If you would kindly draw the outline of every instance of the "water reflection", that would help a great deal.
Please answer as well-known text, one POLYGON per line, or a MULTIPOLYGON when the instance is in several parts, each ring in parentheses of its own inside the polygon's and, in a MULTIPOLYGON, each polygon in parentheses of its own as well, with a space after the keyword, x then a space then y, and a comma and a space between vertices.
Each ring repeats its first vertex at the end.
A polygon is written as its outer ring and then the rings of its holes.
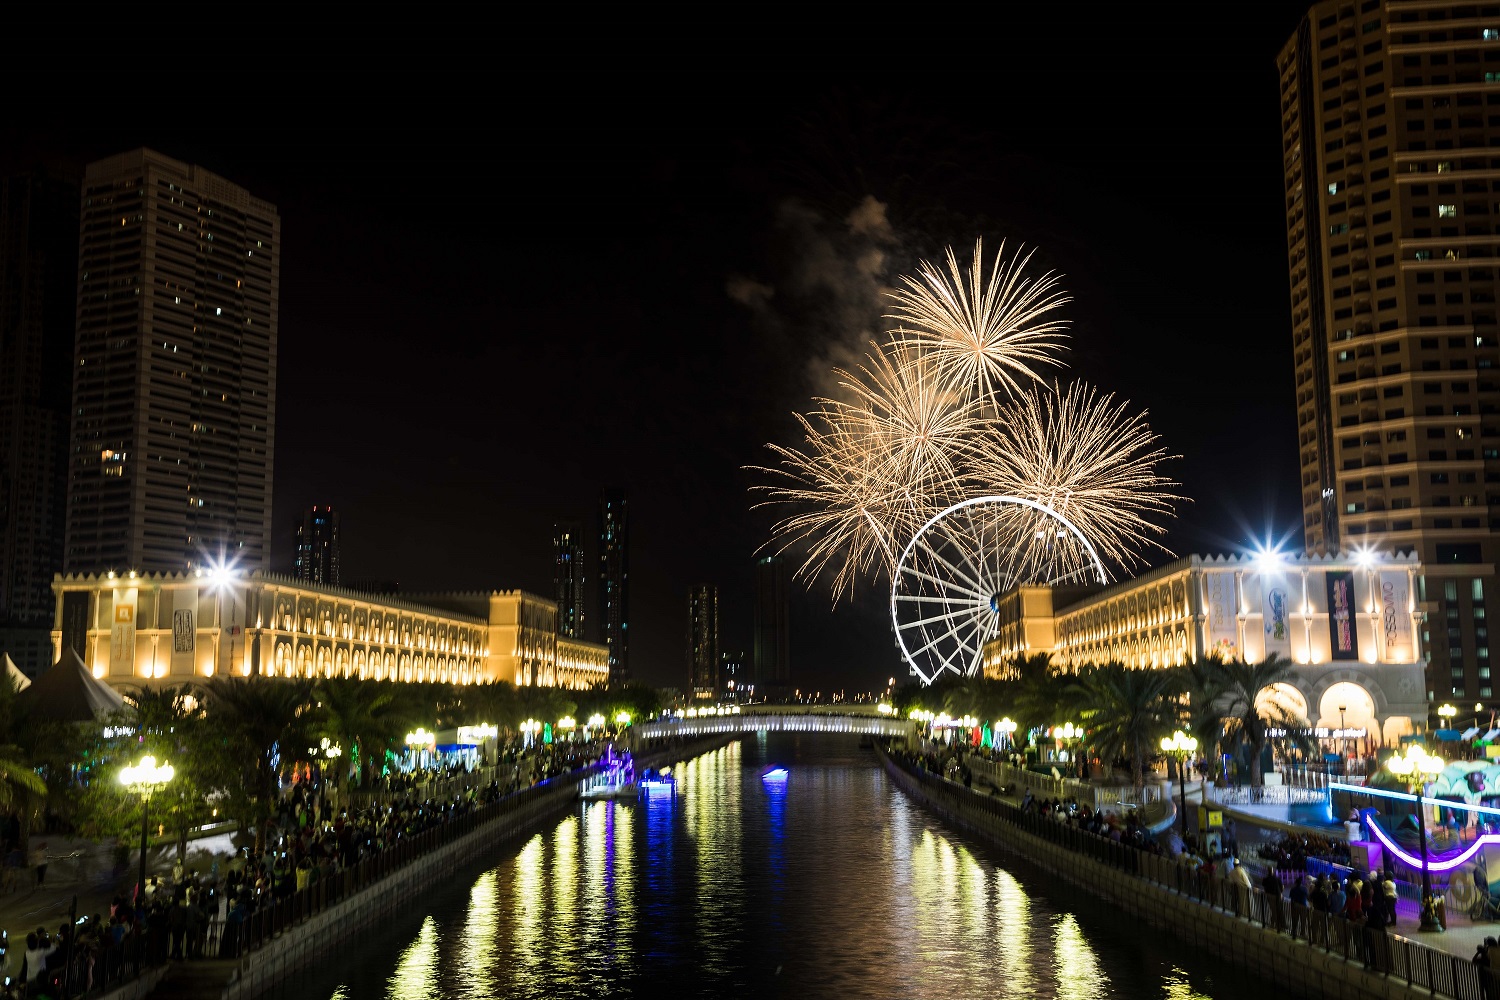
POLYGON ((430 914, 425 919, 415 940, 410 943, 397 959, 395 970, 389 978, 387 996, 392 1000, 434 1000, 440 995, 437 990, 436 978, 439 967, 438 944, 439 937, 437 924, 430 914))
POLYGON ((1195 957, 1121 918, 1086 894, 944 828, 894 789, 866 752, 812 738, 780 736, 733 745, 676 768, 680 791, 674 798, 583 803, 522 842, 500 849, 494 866, 411 899, 408 917, 384 933, 372 930, 369 947, 275 994, 283 1000, 472 1000, 516 996, 565 1000, 613 996, 902 998, 951 995, 1041 999, 1115 997, 1128 1000, 1246 1000, 1266 994, 1246 976, 1215 984, 1195 957), (792 766, 784 782, 763 779, 761 771, 772 759, 792 766))
POLYGON ((1110 996, 1108 977, 1104 975, 1096 955, 1080 928, 1074 914, 1068 913, 1060 916, 1055 923, 1053 952, 1057 987, 1056 996, 1061 1000, 1085 1000, 1110 996))

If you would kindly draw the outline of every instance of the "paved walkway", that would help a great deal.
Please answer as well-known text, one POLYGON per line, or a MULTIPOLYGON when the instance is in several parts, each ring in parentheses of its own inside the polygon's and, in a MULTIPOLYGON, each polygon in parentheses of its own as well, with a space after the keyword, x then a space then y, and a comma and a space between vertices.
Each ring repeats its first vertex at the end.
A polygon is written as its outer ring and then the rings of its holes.
MULTIPOLYGON (((1469 958, 1486 936, 1500 938, 1500 921, 1471 921, 1466 914, 1449 911, 1446 916, 1448 929, 1443 932, 1422 932, 1417 929, 1420 923, 1420 905, 1404 898, 1397 903, 1397 924, 1392 933, 1463 958, 1469 958)), ((1347 833, 1341 824, 1312 826, 1291 821, 1288 806, 1266 805, 1235 805, 1222 807, 1227 815, 1234 817, 1238 825, 1238 839, 1243 844, 1274 840, 1280 832, 1314 832, 1324 836, 1344 838, 1347 833)), ((976 777, 972 790, 999 798, 1019 807, 1021 797, 1000 795, 976 777)), ((1194 783, 1189 783, 1188 810, 1196 808, 1194 783)), ((1257 864, 1257 859, 1249 858, 1252 867, 1257 864)))

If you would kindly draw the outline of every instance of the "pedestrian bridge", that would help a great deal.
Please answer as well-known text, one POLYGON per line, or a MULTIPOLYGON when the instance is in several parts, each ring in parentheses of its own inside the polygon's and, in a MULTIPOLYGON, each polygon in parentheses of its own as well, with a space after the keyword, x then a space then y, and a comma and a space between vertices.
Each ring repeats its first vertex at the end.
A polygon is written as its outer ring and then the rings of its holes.
POLYGON ((636 737, 643 739, 677 736, 692 737, 719 734, 752 733, 760 731, 853 734, 892 737, 906 737, 913 733, 913 724, 908 720, 878 716, 859 715, 753 713, 713 716, 656 721, 635 725, 636 737))

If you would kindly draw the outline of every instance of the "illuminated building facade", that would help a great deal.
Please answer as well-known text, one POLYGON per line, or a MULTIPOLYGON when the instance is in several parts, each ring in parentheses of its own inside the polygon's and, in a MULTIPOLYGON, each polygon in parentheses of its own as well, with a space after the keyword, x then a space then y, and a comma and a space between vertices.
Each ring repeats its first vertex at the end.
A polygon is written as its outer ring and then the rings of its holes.
POLYGON ((293 576, 304 582, 340 586, 339 515, 331 506, 314 506, 305 511, 296 532, 293 576))
POLYGON ((52 645, 55 658, 72 649, 98 677, 122 686, 149 680, 174 683, 214 676, 353 677, 375 681, 477 683, 505 680, 517 684, 585 689, 607 681, 607 650, 599 645, 556 636, 556 607, 550 601, 519 591, 428 595, 404 600, 259 573, 244 576, 202 572, 183 574, 100 574, 57 576, 53 585, 56 601, 52 645))
POLYGON ((622 491, 605 491, 601 496, 599 508, 599 597, 597 613, 600 621, 601 640, 609 651, 609 674, 612 683, 623 683, 630 680, 628 648, 629 632, 629 526, 627 498, 622 491))
POLYGON ((1359 558, 1304 556, 1294 558, 1188 557, 1104 589, 1022 587, 1001 595, 998 634, 984 646, 984 675, 997 679, 1007 676, 1017 656, 1048 655, 1055 668, 1075 672, 1085 665, 1118 662, 1137 669, 1160 669, 1197 662, 1211 655, 1256 662, 1273 653, 1294 663, 1294 683, 1272 692, 1317 727, 1363 727, 1392 740, 1426 721, 1422 627, 1423 568, 1410 554, 1359 558))
POLYGON ((62 566, 66 489, 66 464, 77 291, 79 185, 77 179, 37 171, 0 179, 0 649, 30 675, 45 669, 53 601, 50 589, 52 576, 62 566))
POLYGON ((1427 576, 1427 698, 1494 699, 1486 601, 1496 595, 1500 498, 1500 340, 1496 303, 1500 271, 1500 117, 1500 9, 1438 0, 1331 0, 1313 5, 1278 57, 1294 355, 1306 550, 1313 554, 1358 548, 1416 552, 1427 576))
POLYGON ((76 342, 64 568, 69 571, 188 572, 228 560, 248 571, 265 568, 270 531, 281 224, 276 207, 208 171, 142 149, 90 164, 84 177, 80 225, 76 342))
POLYGON ((574 639, 584 639, 586 635, 585 589, 586 585, 584 538, 581 528, 576 523, 560 522, 553 527, 553 543, 555 564, 554 577, 554 597, 558 608, 559 622, 559 635, 574 639))
POLYGON ((719 698, 719 628, 717 587, 709 584, 697 585, 690 590, 688 600, 687 658, 688 678, 687 692, 692 700, 714 701, 719 698))

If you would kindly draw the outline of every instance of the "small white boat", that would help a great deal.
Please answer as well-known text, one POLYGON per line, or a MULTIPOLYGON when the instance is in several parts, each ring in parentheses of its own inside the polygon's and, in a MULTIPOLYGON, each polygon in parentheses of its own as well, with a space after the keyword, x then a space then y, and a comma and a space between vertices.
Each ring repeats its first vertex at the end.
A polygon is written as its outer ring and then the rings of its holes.
POLYGON ((623 798, 634 798, 638 796, 640 790, 635 782, 623 782, 615 783, 603 782, 583 786, 580 790, 580 797, 589 800, 623 798))

